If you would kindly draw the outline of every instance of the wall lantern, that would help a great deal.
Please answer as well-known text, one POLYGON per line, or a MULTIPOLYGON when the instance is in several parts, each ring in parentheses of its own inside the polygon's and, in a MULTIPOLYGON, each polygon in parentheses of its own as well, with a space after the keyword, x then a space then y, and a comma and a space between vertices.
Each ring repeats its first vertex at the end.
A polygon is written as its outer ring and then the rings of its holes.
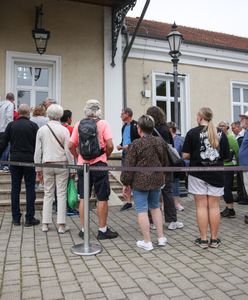
POLYGON ((45 30, 42 26, 43 9, 43 5, 38 6, 40 7, 36 7, 35 27, 32 31, 32 35, 35 42, 37 52, 42 55, 43 54, 45 53, 47 45, 48 40, 50 36, 50 31, 45 30))

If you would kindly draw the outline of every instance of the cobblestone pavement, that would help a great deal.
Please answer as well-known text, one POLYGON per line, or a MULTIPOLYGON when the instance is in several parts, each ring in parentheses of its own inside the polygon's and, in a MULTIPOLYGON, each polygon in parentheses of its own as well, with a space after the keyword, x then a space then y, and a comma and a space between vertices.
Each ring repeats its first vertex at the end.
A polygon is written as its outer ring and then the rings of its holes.
MULTIPOLYGON (((90 235, 91 243, 97 243, 102 245, 103 249, 102 253, 96 256, 81 257, 72 254, 70 250, 71 246, 82 242, 78 235, 79 226, 79 217, 69 217, 68 221, 71 231, 63 235, 58 235, 54 224, 48 234, 41 232, 39 225, 31 228, 11 226, 11 213, 0 213, 0 268, 1 300, 30 299, 108 299, 112 300, 121 299, 141 300, 146 299, 219 299, 248 300, 248 225, 244 224, 243 217, 248 211, 248 206, 236 205, 237 218, 222 220, 220 234, 223 244, 219 249, 211 249, 204 250, 193 245, 193 241, 198 235, 198 230, 196 226, 194 204, 190 198, 186 198, 182 201, 186 211, 178 213, 178 219, 183 221, 185 225, 183 229, 172 231, 167 230, 168 245, 164 248, 156 248, 150 252, 139 249, 134 245, 141 235, 136 223, 136 216, 133 209, 121 213, 118 206, 110 208, 109 219, 109 225, 118 231, 121 236, 117 239, 98 242, 96 238, 97 228, 97 218, 94 210, 91 214, 91 226, 90 235)), ((37 212, 36 216, 41 218, 41 213, 37 212)), ((155 242, 155 233, 152 237, 155 242)))

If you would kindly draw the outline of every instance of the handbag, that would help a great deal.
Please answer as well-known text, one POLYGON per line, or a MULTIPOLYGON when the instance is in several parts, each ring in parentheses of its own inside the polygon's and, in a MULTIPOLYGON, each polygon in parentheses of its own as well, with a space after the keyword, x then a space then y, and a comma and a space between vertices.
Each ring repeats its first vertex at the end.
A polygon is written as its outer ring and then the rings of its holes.
POLYGON ((72 209, 73 209, 77 208, 78 202, 78 195, 74 179, 70 178, 68 183, 67 190, 67 198, 68 206, 72 209))
MULTIPOLYGON (((183 167, 185 166, 185 162, 184 161, 180 156, 177 150, 172 145, 168 143, 163 139, 161 135, 155 127, 154 129, 155 133, 160 137, 162 138, 165 143, 167 147, 168 165, 170 166, 179 167, 183 167)), ((186 173, 184 172, 174 172, 174 177, 181 179, 179 180, 184 180, 186 176, 186 173)))

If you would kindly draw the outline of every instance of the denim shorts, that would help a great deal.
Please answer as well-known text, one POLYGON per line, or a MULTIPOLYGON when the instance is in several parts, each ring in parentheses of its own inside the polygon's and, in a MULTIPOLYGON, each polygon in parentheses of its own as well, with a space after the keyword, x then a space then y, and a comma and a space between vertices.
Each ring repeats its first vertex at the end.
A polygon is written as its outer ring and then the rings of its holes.
POLYGON ((140 190, 135 190, 134 188, 133 193, 134 201, 136 213, 148 212, 148 209, 152 209, 159 208, 160 206, 160 196, 161 190, 159 187, 158 189, 154 189, 146 191, 140 190))

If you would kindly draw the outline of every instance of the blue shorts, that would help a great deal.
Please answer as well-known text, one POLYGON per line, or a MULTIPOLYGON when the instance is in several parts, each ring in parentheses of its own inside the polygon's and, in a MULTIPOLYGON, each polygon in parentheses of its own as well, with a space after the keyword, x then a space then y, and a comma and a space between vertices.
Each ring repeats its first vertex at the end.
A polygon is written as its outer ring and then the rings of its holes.
POLYGON ((160 207, 160 198, 161 190, 159 187, 158 189, 148 190, 149 191, 137 190, 133 190, 133 195, 136 213, 139 213, 148 212, 148 209, 155 209, 160 207))

